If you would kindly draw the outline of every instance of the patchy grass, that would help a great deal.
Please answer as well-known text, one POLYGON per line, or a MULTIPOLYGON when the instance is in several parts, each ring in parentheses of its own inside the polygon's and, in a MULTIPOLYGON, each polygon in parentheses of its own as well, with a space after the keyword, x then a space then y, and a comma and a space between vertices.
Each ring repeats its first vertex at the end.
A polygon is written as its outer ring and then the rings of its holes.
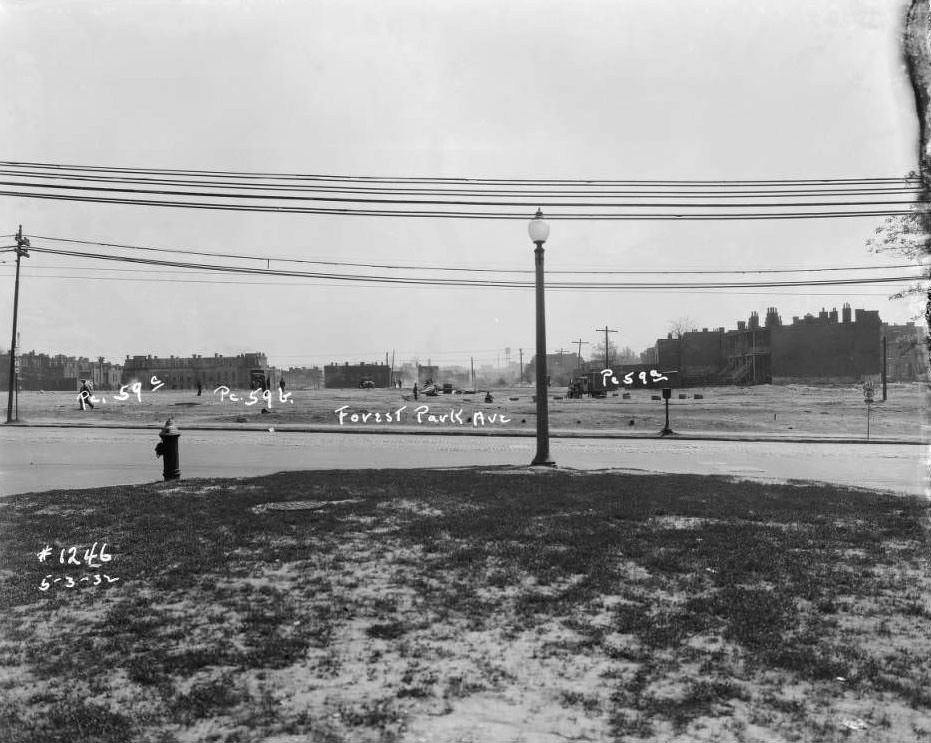
POLYGON ((870 741, 919 740, 931 736, 931 668, 926 643, 931 631, 931 583, 927 501, 840 488, 780 486, 695 476, 640 476, 499 469, 290 473, 243 481, 215 480, 14 496, 0 506, 0 691, 0 727, 14 743, 33 741, 360 741, 534 740, 833 741, 865 734, 870 741), (97 540, 114 558, 99 569, 58 563, 61 549, 77 545, 79 558, 97 540), (119 580, 95 585, 79 578, 100 572, 119 580), (73 589, 61 581, 39 591, 43 577, 73 578, 73 589), (48 544, 53 554, 42 564, 36 554, 48 544))
MULTIPOLYGON (((80 411, 74 392, 22 392, 18 399, 20 419, 31 422, 162 425, 170 415, 186 430, 192 426, 243 423, 261 427, 297 425, 340 426, 335 410, 345 405, 354 413, 394 411, 407 404, 400 424, 417 426, 413 409, 424 404, 441 414, 462 407, 464 421, 475 413, 500 414, 510 419, 506 428, 534 432, 536 417, 533 388, 526 386, 493 389, 494 402, 484 403, 484 394, 422 397, 415 403, 409 389, 349 389, 291 390, 293 403, 283 404, 273 401, 271 412, 262 413, 262 404, 249 407, 222 399, 207 389, 200 398, 192 391, 173 391, 163 388, 123 402, 114 400, 114 392, 100 391, 99 395, 109 400, 92 411, 80 411)), ((841 435, 866 436, 866 413, 860 384, 789 385, 729 386, 682 390, 688 399, 675 399, 670 404, 672 425, 678 433, 705 431, 724 433, 841 435)), ((664 425, 664 403, 651 399, 659 390, 632 388, 629 399, 613 395, 603 399, 566 399, 565 388, 553 388, 549 405, 550 431, 593 431, 658 432, 664 425)), ((889 383, 888 400, 871 406, 871 436, 920 437, 930 401, 926 383, 889 383)), ((369 431, 397 427, 398 423, 382 424, 345 421, 343 427, 369 431)), ((458 422, 437 427, 459 429, 458 422)))

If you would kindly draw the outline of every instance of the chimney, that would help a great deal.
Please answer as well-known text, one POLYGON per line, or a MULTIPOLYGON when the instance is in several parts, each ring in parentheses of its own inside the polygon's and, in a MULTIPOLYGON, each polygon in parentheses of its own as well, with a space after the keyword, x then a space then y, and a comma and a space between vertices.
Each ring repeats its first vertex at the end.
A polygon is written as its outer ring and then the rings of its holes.
POLYGON ((844 323, 851 323, 851 308, 848 302, 843 304, 842 311, 842 319, 844 323))
POLYGON ((839 322, 838 321, 838 312, 835 306, 829 314, 829 318, 830 322, 835 323, 839 322))

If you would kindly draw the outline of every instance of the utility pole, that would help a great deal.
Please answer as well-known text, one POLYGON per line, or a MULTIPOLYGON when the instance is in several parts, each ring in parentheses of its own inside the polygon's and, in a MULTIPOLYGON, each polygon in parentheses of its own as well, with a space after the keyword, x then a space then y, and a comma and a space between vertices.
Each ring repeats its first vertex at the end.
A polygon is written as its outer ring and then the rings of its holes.
POLYGON ((882 378, 882 400, 887 402, 887 340, 884 334, 882 341, 883 357, 882 378))
POLYGON ((581 357, 581 345, 588 345, 588 342, 583 341, 581 338, 571 342, 578 345, 578 352, 577 356, 578 360, 578 367, 580 371, 581 369, 582 362, 581 357))
POLYGON ((17 330, 20 263, 21 257, 29 257, 28 249, 30 245, 29 240, 22 235, 22 226, 20 225, 15 239, 17 244, 15 250, 17 258, 15 280, 13 316, 9 374, 7 421, 9 425, 13 420, 13 399, 14 391, 17 385, 16 362, 16 352, 17 330))
POLYGON ((604 367, 605 369, 609 368, 608 363, 609 365, 608 356, 609 351, 608 340, 608 334, 618 332, 617 330, 609 329, 606 324, 605 328, 599 329, 595 329, 599 332, 605 332, 605 363, 604 367))
POLYGON ((471 379, 471 387, 474 391, 475 387, 475 382, 474 361, 474 357, 470 357, 471 379))
POLYGON ((524 380, 523 354, 523 349, 521 348, 519 349, 520 361, 520 380, 522 384, 524 380))

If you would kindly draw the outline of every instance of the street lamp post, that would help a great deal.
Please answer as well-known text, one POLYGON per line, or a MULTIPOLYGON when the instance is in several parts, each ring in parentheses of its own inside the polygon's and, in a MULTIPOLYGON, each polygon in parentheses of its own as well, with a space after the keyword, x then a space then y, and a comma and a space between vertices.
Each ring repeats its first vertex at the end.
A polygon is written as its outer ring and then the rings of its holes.
POLYGON ((536 410, 537 452, 530 466, 555 466, 555 462, 551 459, 549 450, 548 407, 548 393, 546 355, 544 286, 544 244, 549 234, 549 225, 544 221, 542 211, 538 209, 534 218, 529 224, 528 230, 531 239, 536 245, 535 252, 536 336, 536 410))

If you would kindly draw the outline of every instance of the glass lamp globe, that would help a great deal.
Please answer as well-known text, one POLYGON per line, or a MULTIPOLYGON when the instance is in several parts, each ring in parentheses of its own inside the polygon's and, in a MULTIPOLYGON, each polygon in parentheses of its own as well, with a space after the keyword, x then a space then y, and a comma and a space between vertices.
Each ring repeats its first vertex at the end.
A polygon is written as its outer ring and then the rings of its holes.
POLYGON ((538 209, 534 218, 528 225, 528 230, 531 240, 535 243, 541 243, 547 240, 549 233, 549 226, 543 218, 542 210, 538 209))

